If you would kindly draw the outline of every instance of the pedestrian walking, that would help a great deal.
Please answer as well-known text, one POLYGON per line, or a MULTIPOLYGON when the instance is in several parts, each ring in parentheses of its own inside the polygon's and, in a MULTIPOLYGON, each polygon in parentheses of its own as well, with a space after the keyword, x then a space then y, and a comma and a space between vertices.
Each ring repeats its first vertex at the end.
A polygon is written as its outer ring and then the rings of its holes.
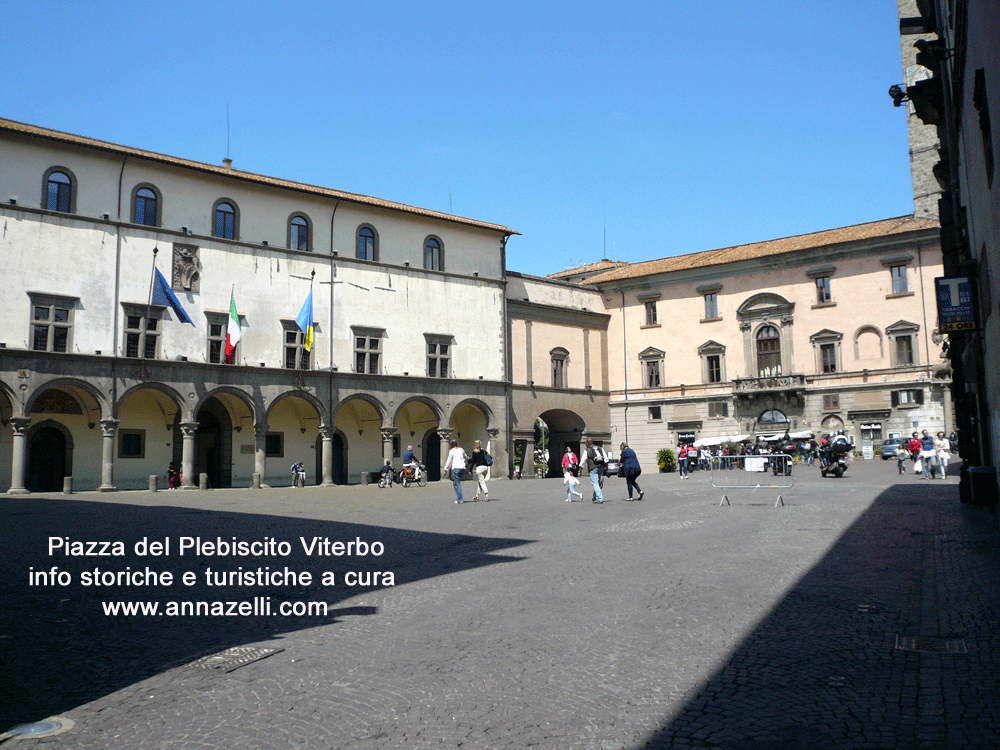
POLYGON ((601 486, 606 460, 602 450, 594 445, 591 438, 586 438, 586 469, 590 476, 594 491, 592 502, 602 504, 604 501, 601 486))
POLYGON ((473 501, 478 501, 482 492, 484 502, 489 502, 489 497, 487 483, 490 467, 492 460, 487 452, 482 448, 480 440, 475 440, 471 460, 474 476, 477 482, 477 492, 473 501))
POLYGON ((934 478, 936 467, 935 449, 934 438, 929 434, 928 430, 924 429, 920 441, 921 448, 919 455, 921 461, 924 478, 929 480, 934 478))
POLYGON ((461 475, 466 469, 468 458, 465 450, 458 446, 457 440, 450 440, 450 448, 444 468, 445 472, 451 477, 456 494, 455 504, 463 504, 463 499, 461 484, 461 475))
POLYGON ((575 474, 567 469, 564 472, 564 477, 563 484, 567 486, 567 491, 566 502, 571 502, 574 494, 582 499, 583 495, 575 489, 580 483, 580 480, 574 475, 575 474))
POLYGON ((633 500, 633 488, 637 494, 636 500, 642 500, 644 495, 636 480, 641 473, 641 468, 634 450, 628 447, 627 443, 623 442, 620 446, 621 450, 619 467, 627 483, 628 500, 633 500))
POLYGON ((679 449, 678 454, 678 460, 679 476, 683 479, 688 479, 689 459, 689 452, 695 450, 682 443, 679 449))
POLYGON ((574 476, 578 475, 579 465, 579 461, 571 446, 567 444, 561 465, 564 473, 568 471, 574 476))
POLYGON ((943 431, 940 431, 935 440, 935 451, 937 463, 943 480, 947 478, 947 470, 950 460, 951 448, 950 441, 945 436, 943 431))
POLYGON ((909 452, 902 442, 897 445, 896 459, 897 457, 897 468, 899 474, 905 474, 906 471, 905 466, 905 462, 909 457, 909 452))

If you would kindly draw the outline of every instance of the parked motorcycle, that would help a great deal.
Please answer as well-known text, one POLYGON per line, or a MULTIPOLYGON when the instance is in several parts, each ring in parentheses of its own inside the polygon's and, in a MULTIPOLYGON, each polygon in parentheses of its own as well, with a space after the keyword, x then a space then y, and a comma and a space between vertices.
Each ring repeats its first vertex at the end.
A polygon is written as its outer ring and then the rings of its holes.
POLYGON ((829 473, 838 478, 842 477, 848 468, 847 454, 851 452, 851 446, 845 437, 841 434, 834 437, 824 446, 820 450, 821 476, 826 477, 829 473))

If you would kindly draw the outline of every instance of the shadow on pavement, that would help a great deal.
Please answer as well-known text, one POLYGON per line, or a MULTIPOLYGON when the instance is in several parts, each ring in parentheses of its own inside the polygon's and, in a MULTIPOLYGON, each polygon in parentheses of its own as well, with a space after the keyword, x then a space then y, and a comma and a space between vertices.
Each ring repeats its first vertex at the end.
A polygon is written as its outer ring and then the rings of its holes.
POLYGON ((959 504, 957 487, 902 485, 888 488, 738 646, 721 668, 695 689, 672 720, 635 747, 640 748, 724 748, 731 750, 846 748, 1000 747, 1000 651, 994 643, 1000 608, 1000 542, 987 513, 959 504), (923 648, 937 649, 959 640, 968 648, 968 654, 897 650, 896 636, 924 636, 923 648))
POLYGON ((393 571, 396 586, 441 575, 521 558, 491 554, 525 544, 527 540, 418 532, 328 521, 169 507, 154 507, 33 496, 29 498, 0 498, 2 558, 0 562, 0 733, 13 726, 51 716, 96 699, 203 655, 235 646, 268 641, 284 633, 332 624, 347 616, 377 615, 376 607, 336 607, 337 602, 382 588, 381 584, 345 586, 344 574, 353 570, 362 580, 373 572, 393 571), (254 597, 270 597, 272 612, 282 603, 326 603, 327 613, 298 616, 168 616, 163 613, 168 601, 253 601, 254 597), (291 543, 289 556, 251 557, 209 557, 178 554, 179 537, 200 537, 204 541, 258 541, 270 538, 291 543), (239 571, 262 569, 312 572, 312 584, 264 588, 208 586, 205 571, 239 571), (124 571, 128 566, 134 571, 172 571, 175 580, 171 586, 82 587, 80 574, 87 571, 124 571), (70 557, 60 550, 49 556, 49 537, 68 537, 72 541, 120 540, 124 543, 125 557, 70 557), (308 556, 299 538, 383 543, 382 556, 308 556), (103 602, 159 602, 157 615, 105 616, 103 602), (30 569, 49 572, 53 566, 72 575, 71 585, 29 585, 30 569), (171 538, 171 557, 135 556, 134 545, 144 538, 161 541, 171 538), (334 572, 336 585, 323 587, 320 579, 324 571, 334 572), (180 577, 185 570, 196 573, 196 584, 184 586, 180 577))

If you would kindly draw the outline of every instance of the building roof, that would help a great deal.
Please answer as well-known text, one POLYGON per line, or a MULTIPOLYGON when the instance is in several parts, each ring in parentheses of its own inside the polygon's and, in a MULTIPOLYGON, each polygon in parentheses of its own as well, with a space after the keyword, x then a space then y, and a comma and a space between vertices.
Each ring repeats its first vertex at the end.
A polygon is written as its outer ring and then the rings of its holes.
POLYGON ((555 279, 568 276, 574 276, 587 273, 592 273, 617 268, 628 265, 627 261, 616 261, 605 259, 596 262, 568 269, 548 275, 548 278, 555 279))
POLYGON ((644 277, 687 269, 772 257, 807 249, 812 249, 916 231, 936 228, 940 225, 936 221, 907 215, 899 217, 771 240, 628 264, 602 272, 580 282, 586 284, 598 284, 644 277))
POLYGON ((121 154, 126 154, 166 164, 208 172, 231 178, 241 179, 263 185, 275 186, 402 212, 494 231, 509 235, 520 234, 504 226, 412 206, 365 195, 336 190, 315 185, 277 178, 236 169, 172 156, 23 123, 0 117, 0 131, 9 131, 121 154))

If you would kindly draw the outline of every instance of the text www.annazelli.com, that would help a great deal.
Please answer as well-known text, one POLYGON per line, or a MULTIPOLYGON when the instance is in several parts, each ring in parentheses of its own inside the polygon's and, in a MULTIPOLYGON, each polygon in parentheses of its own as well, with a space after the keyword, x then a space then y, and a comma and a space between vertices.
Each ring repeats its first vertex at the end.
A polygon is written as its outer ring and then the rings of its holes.
POLYGON ((272 603, 269 597, 254 597, 251 602, 247 600, 233 601, 171 601, 165 602, 137 601, 133 602, 107 601, 101 602, 105 616, 161 616, 174 617, 195 616, 218 617, 261 617, 278 616, 282 617, 327 616, 327 602, 317 601, 284 601, 272 603))

